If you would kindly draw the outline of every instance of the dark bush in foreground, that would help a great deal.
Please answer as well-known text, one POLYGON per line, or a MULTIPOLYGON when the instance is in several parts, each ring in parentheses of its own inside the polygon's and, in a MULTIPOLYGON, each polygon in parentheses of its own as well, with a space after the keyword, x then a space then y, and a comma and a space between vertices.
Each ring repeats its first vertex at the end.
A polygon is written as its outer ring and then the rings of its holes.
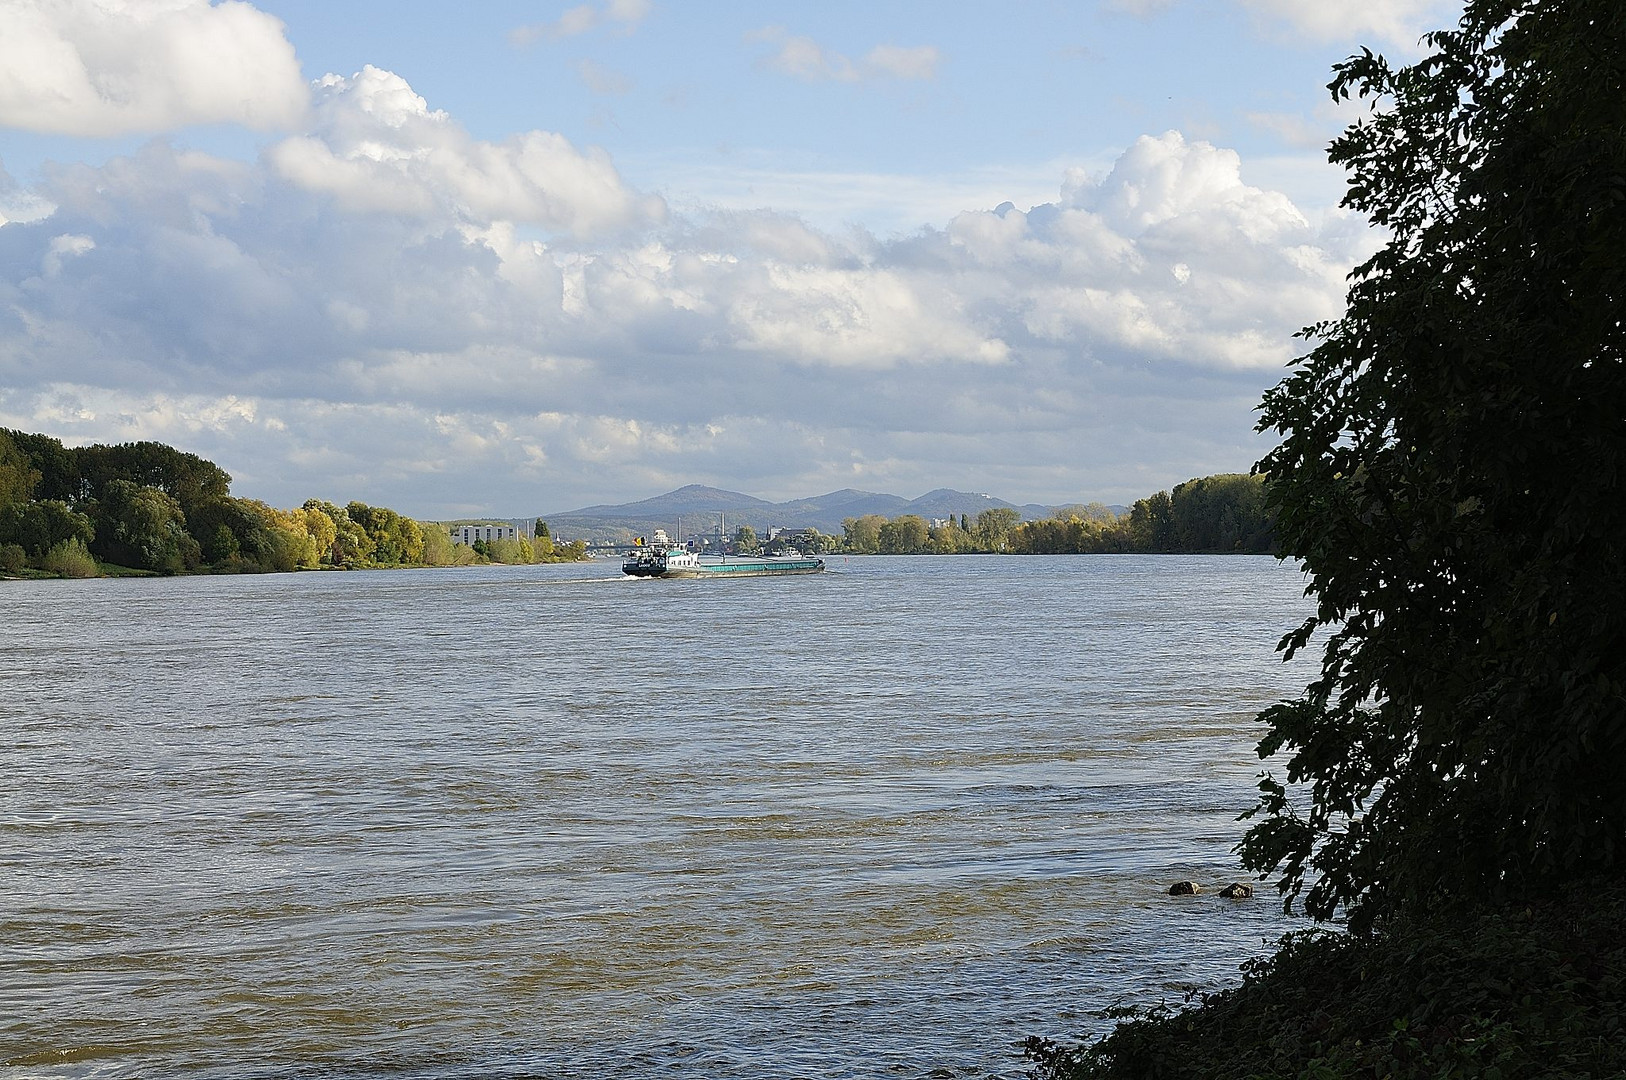
POLYGON ((1374 1080, 1515 1080, 1519 1078, 1610 1078, 1626 1076, 1626 887, 1612 886, 1591 891, 1579 886, 1553 902, 1466 919, 1444 915, 1394 920, 1379 932, 1359 938, 1317 930, 1287 938, 1275 956, 1249 965, 1242 986, 1208 996, 1193 1008, 1156 1008, 1124 1015, 1113 1032, 1090 1047, 1064 1047, 1048 1040, 1030 1039, 1028 1053, 1041 1080, 1122 1080, 1370 1077, 1374 1080))

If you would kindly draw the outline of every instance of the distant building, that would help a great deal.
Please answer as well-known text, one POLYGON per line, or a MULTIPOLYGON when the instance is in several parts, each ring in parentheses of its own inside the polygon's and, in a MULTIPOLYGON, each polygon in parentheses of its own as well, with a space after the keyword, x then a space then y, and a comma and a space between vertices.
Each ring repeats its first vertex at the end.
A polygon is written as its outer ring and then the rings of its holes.
POLYGON ((453 544, 471 545, 477 541, 490 542, 494 540, 513 540, 518 538, 517 528, 512 525, 467 525, 451 527, 450 533, 453 544))

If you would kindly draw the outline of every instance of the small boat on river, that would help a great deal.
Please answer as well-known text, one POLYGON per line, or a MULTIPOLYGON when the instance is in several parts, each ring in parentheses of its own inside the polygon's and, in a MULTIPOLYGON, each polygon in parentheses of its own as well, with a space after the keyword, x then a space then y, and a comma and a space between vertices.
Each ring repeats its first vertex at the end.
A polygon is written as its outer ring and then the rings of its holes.
POLYGON ((766 557, 704 558, 669 540, 663 530, 656 530, 651 544, 627 556, 623 562, 623 573, 633 577, 685 578, 746 577, 796 575, 818 573, 824 569, 824 561, 816 557, 793 555, 766 557))

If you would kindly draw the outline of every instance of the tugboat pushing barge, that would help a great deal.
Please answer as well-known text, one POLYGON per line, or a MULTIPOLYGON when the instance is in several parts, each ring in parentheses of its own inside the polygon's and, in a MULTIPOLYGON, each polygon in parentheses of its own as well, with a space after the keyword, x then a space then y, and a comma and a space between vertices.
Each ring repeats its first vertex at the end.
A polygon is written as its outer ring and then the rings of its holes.
POLYGON ((776 576, 818 573, 824 569, 823 559, 799 556, 750 558, 729 560, 726 555, 719 561, 702 561, 698 555, 671 541, 662 529, 656 529, 650 545, 626 557, 623 563, 623 572, 629 576, 663 578, 698 578, 776 576))

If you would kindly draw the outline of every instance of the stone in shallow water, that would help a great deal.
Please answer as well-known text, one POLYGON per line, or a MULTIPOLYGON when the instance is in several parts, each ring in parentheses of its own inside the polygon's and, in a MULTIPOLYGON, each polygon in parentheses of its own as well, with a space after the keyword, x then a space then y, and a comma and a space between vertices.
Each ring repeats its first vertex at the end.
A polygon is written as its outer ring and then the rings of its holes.
POLYGON ((1202 891, 1200 885, 1188 880, 1186 881, 1179 881, 1170 886, 1167 893, 1174 896, 1183 895, 1194 895, 1198 894, 1202 891))
POLYGON ((1220 896, 1233 899, 1252 898, 1254 894, 1254 889, 1252 883, 1240 882, 1235 882, 1220 890, 1220 896))

